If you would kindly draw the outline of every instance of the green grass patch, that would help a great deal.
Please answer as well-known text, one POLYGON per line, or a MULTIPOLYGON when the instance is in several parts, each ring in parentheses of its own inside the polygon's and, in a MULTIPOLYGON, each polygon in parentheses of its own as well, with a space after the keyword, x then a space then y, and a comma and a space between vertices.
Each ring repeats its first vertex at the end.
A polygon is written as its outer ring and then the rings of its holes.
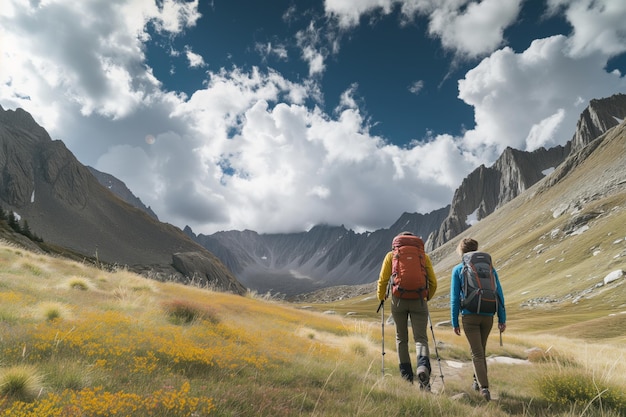
POLYGON ((561 406, 569 406, 574 405, 587 407, 599 410, 609 409, 626 416, 626 393, 624 387, 622 387, 599 381, 591 374, 582 370, 562 369, 561 370, 543 373, 537 380, 537 387, 542 397, 551 403, 561 406))
POLYGON ((16 365, 0 370, 0 394, 18 401, 31 401, 38 397, 42 392, 44 388, 42 384, 43 378, 34 366, 26 365, 16 365))

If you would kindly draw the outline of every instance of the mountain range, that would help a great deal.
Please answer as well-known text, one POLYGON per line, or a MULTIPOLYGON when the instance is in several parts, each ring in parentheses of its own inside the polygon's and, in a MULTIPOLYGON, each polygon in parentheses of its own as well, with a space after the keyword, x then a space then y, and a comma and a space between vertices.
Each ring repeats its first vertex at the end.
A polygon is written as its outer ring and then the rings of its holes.
MULTIPOLYGON (((564 146, 528 152, 507 148, 491 167, 480 166, 466 177, 456 191, 450 205, 426 214, 404 213, 390 228, 364 233, 356 233, 341 226, 319 225, 306 232, 287 234, 259 234, 250 230, 221 232, 210 235, 197 235, 188 227, 182 230, 159 221, 157 216, 128 190, 124 183, 111 176, 80 164, 61 141, 54 141, 22 108, 13 111, 0 108, 0 200, 3 209, 9 209, 28 221, 30 228, 47 242, 81 255, 85 258, 122 266, 159 280, 169 279, 204 285, 241 294, 248 288, 260 292, 292 298, 298 295, 333 286, 367 284, 376 280, 383 256, 389 250, 391 239, 399 232, 407 230, 424 237, 428 249, 436 258, 438 249, 518 197, 527 197, 541 183, 541 192, 547 192, 574 172, 576 168, 593 156, 605 132, 622 131, 614 141, 624 143, 626 136, 623 132, 626 115, 626 95, 618 94, 604 99, 592 100, 581 115, 571 140, 564 146)), ((623 182, 608 187, 608 183, 596 184, 597 193, 609 194, 623 188, 623 182)))

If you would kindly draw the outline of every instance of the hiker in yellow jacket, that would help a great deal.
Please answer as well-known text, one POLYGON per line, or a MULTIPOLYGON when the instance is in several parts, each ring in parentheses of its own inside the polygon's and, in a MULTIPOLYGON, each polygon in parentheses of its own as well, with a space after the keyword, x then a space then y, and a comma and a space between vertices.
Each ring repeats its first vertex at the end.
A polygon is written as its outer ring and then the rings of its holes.
MULTIPOLYGON (((408 321, 410 320, 417 353, 417 364, 416 373, 421 389, 429 390, 431 369, 429 354, 427 329, 429 316, 427 301, 433 297, 437 288, 437 281, 430 258, 423 251, 423 243, 422 241, 423 266, 427 280, 427 290, 422 292, 417 297, 404 298, 394 290, 391 299, 391 310, 396 329, 396 343, 399 360, 400 375, 412 384, 414 377, 409 350, 408 321)), ((407 236, 415 236, 409 232, 403 232, 394 239, 391 250, 386 254, 380 272, 377 284, 377 292, 378 300, 382 302, 387 299, 389 282, 392 275, 392 267, 394 254, 393 247, 397 239, 402 239, 407 236)))

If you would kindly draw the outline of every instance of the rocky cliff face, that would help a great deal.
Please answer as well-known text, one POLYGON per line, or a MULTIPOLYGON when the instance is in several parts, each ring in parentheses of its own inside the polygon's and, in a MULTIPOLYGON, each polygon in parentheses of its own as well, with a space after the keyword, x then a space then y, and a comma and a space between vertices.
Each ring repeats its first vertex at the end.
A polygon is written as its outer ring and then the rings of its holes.
POLYGON ((574 136, 565 146, 560 146, 549 149, 541 148, 532 152, 528 152, 507 148, 492 167, 481 166, 467 176, 454 194, 449 213, 439 229, 429 236, 426 249, 432 251, 470 227, 473 222, 478 221, 493 213, 497 208, 510 201, 543 178, 549 172, 561 164, 570 155, 578 151, 626 118, 626 95, 618 94, 605 99, 591 100, 589 105, 580 116, 574 136))
POLYGON ((626 119, 626 94, 617 94, 607 98, 591 100, 588 106, 581 115, 577 124, 575 133, 571 141, 572 147, 572 152, 577 152, 596 138, 619 124, 626 119))
POLYGON ((490 214, 503 204, 511 200, 533 185, 550 171, 557 167, 566 157, 569 152, 569 146, 563 147, 559 146, 548 150, 541 148, 532 152, 528 152, 507 148, 496 162, 490 167, 480 166, 466 177, 454 194, 449 213, 438 230, 429 236, 426 248, 432 250, 440 246, 470 227, 473 222, 479 221, 490 214))
POLYGON ((193 241, 178 228, 159 222, 142 211, 126 203, 100 184, 87 168, 79 162, 61 141, 52 141, 43 128, 24 110, 6 111, 0 107, 0 204, 4 210, 11 210, 27 221, 32 232, 47 242, 89 257, 96 257, 103 263, 126 265, 129 269, 148 273, 154 269, 162 276, 185 282, 193 271, 179 271, 172 267, 173 253, 196 252, 201 254, 204 261, 201 272, 211 271, 215 282, 232 282, 228 287, 238 289, 235 277, 227 270, 215 256, 193 241))
POLYGON ((14 112, 5 112, 0 106, 0 136, 2 140, 0 150, 0 165, 3 169, 0 173, 0 195, 4 201, 10 204, 23 205, 29 202, 34 189, 34 167, 36 163, 29 153, 30 149, 45 147, 46 144, 51 142, 49 135, 40 127, 28 113, 20 109, 14 112))

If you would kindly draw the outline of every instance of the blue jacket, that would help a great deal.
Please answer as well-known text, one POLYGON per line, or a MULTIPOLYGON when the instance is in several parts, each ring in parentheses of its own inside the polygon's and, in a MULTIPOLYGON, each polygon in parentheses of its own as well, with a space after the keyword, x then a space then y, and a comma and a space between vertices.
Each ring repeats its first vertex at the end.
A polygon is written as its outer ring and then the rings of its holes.
MULTIPOLYGON (((462 293, 463 282, 462 269, 463 265, 461 262, 452 270, 450 293, 451 319, 453 328, 459 327, 459 319, 458 321, 459 311, 462 315, 469 314, 474 314, 465 309, 460 310, 460 305, 462 293)), ((506 313, 503 293, 497 272, 494 267, 493 272, 495 278, 497 289, 497 293, 499 297, 498 310, 498 323, 506 323, 506 313)), ((478 313, 482 315, 494 315, 491 313, 478 313)))

